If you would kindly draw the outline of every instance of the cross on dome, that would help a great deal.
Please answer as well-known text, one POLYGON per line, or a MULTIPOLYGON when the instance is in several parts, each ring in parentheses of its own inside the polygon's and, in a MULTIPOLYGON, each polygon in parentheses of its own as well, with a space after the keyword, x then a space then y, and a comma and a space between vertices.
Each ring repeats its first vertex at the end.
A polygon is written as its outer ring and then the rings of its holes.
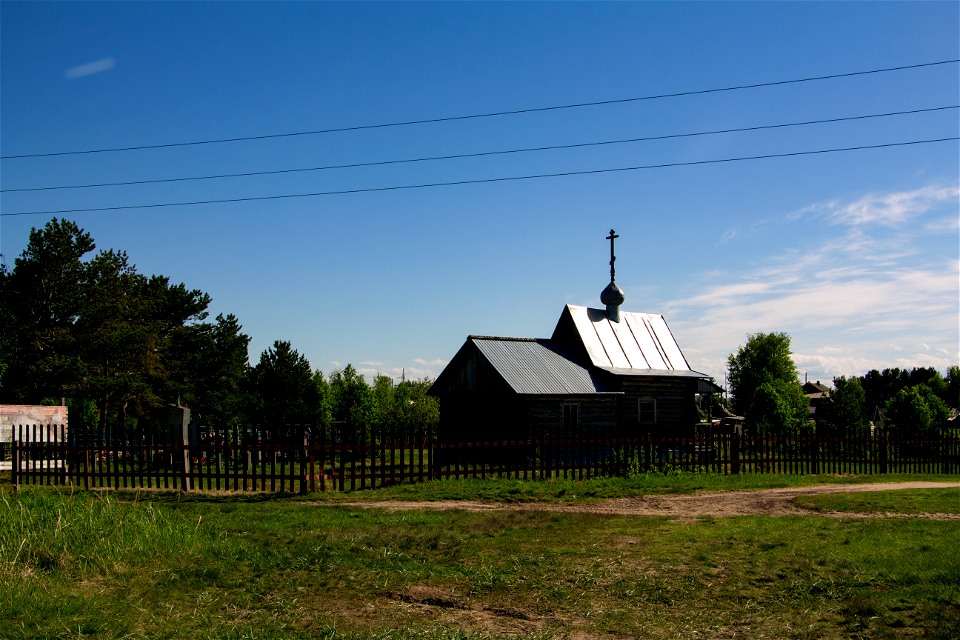
POLYGON ((606 239, 610 240, 611 257, 610 261, 611 273, 611 282, 615 281, 615 262, 614 243, 615 239, 619 237, 612 228, 610 234, 606 239))
POLYGON ((610 320, 614 322, 620 322, 620 313, 619 308, 625 300, 624 294, 621 288, 615 283, 615 263, 614 240, 619 237, 612 228, 610 234, 606 239, 610 240, 610 249, 611 253, 610 266, 610 273, 611 281, 601 294, 601 302, 606 305, 607 314, 610 320))

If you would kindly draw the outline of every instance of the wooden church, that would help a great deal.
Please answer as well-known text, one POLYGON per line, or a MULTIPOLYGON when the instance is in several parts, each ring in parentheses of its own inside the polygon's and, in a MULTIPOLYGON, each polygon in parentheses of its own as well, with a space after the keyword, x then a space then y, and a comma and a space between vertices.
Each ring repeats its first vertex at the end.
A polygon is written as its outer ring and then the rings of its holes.
POLYGON ((600 296, 605 309, 565 305, 552 336, 547 339, 517 338, 471 335, 428 391, 440 399, 440 443, 522 440, 533 438, 597 437, 691 437, 699 419, 694 394, 720 392, 707 375, 692 371, 662 315, 620 311, 626 296, 615 281, 614 239, 618 237, 611 229, 611 280, 600 296))

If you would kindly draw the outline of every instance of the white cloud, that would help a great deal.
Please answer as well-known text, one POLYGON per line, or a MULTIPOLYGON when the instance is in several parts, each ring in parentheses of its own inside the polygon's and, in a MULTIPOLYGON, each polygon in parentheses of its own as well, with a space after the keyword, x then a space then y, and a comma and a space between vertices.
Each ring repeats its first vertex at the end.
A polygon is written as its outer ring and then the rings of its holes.
POLYGON ((744 343, 748 333, 782 331, 791 334, 798 366, 829 380, 834 375, 861 374, 873 368, 931 366, 944 369, 958 350, 960 260, 930 251, 929 235, 932 231, 946 237, 955 233, 948 225, 924 230, 915 225, 869 237, 856 227, 867 222, 889 225, 912 218, 958 196, 957 187, 928 186, 914 191, 866 197, 845 205, 835 201, 811 206, 803 210, 849 225, 847 231, 801 250, 781 247, 779 254, 755 258, 761 265, 749 271, 693 275, 692 281, 704 283, 699 291, 664 304, 664 311, 693 368, 715 376, 719 380, 726 368, 726 357, 744 343), (908 358, 898 345, 913 345, 935 353, 920 353, 908 358))
POLYGON ((110 57, 76 66, 65 70, 65 75, 67 79, 74 79, 94 74, 113 68, 116 64, 114 58, 110 57))
POLYGON ((898 358, 895 365, 903 369, 911 369, 915 367, 931 367, 944 372, 949 366, 956 365, 958 361, 956 353, 953 359, 945 357, 937 357, 930 354, 919 353, 910 358, 898 358))
POLYGON ((734 238, 737 234, 737 229, 731 228, 724 233, 719 240, 719 243, 722 244, 734 238))
POLYGON ((336 361, 331 361, 328 363, 332 365, 336 368, 340 368, 341 366, 342 365, 338 362, 336 361))
POLYGON ((379 361, 366 361, 358 363, 360 366, 377 367, 383 366, 383 363, 379 361))
POLYGON ((436 359, 428 362, 423 359, 418 358, 413 361, 423 365, 438 367, 442 367, 449 363, 448 361, 441 359, 436 359))
POLYGON ((956 199, 960 194, 960 190, 956 185, 952 186, 929 185, 912 191, 892 193, 883 195, 868 195, 848 204, 842 205, 836 201, 808 208, 809 211, 825 211, 825 218, 833 224, 858 225, 872 223, 893 226, 925 213, 941 203, 956 199))
POLYGON ((842 376, 860 375, 873 369, 881 370, 893 366, 889 360, 883 360, 851 356, 841 357, 823 356, 795 353, 791 355, 802 377, 805 371, 811 371, 811 378, 825 382, 830 381, 835 377, 842 376))
POLYGON ((960 230, 960 217, 954 214, 935 220, 929 222, 924 225, 924 229, 930 233, 956 232, 956 231, 960 230))
POLYGON ((428 377, 434 379, 437 374, 432 370, 427 369, 411 368, 407 368, 407 377, 424 378, 428 377))
POLYGON ((399 382, 403 376, 408 380, 422 379, 426 378, 435 379, 437 376, 437 372, 431 369, 412 367, 399 367, 382 365, 375 368, 362 366, 357 369, 370 383, 376 375, 382 375, 392 378, 395 382, 399 382))

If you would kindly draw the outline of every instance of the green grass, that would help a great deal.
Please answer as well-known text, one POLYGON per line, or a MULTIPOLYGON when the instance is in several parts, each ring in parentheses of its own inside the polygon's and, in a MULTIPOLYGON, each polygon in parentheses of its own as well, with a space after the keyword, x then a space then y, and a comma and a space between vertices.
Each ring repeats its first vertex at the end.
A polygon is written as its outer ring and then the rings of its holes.
POLYGON ((175 496, 141 495, 137 501, 119 501, 108 495, 30 489, 3 494, 0 508, 0 636, 15 638, 352 638, 443 639, 506 636, 540 638, 571 633, 652 638, 737 637, 830 638, 958 637, 960 626, 960 529, 955 522, 894 519, 843 520, 816 516, 704 518, 686 524, 659 517, 624 517, 533 512, 384 511, 261 496, 208 496, 177 502, 175 496))
POLYGON ((749 490, 831 484, 860 484, 924 480, 942 482, 960 482, 960 475, 923 475, 889 474, 880 476, 858 475, 836 475, 802 476, 781 474, 731 475, 681 473, 672 475, 648 474, 633 478, 599 478, 581 481, 558 479, 524 481, 512 479, 452 479, 343 492, 331 490, 304 495, 287 493, 278 495, 260 492, 205 491, 180 494, 173 490, 169 491, 121 489, 111 491, 122 500, 135 500, 139 496, 150 496, 150 500, 169 501, 221 501, 274 500, 337 503, 341 502, 424 501, 459 500, 514 503, 544 502, 549 503, 590 503, 608 499, 655 494, 688 494, 707 491, 749 490))
POLYGON ((864 513, 888 513, 911 514, 923 513, 936 514, 960 514, 960 488, 948 488, 946 489, 921 489, 886 492, 870 492, 800 497, 796 501, 799 506, 812 509, 864 513))
MULTIPOLYGON (((469 478, 406 483, 374 489, 365 488, 351 491, 347 480, 345 491, 337 491, 333 481, 328 481, 328 490, 303 496, 282 495, 282 499, 336 502, 377 502, 387 500, 421 501, 460 500, 493 501, 510 503, 543 502, 577 503, 643 495, 672 493, 687 494, 705 491, 722 491, 798 487, 823 484, 847 484, 886 483, 923 480, 941 482, 960 482, 960 474, 946 475, 921 474, 845 475, 742 474, 732 475, 680 472, 663 474, 654 472, 641 474, 635 477, 602 477, 585 480, 566 479, 555 477, 545 480, 526 480, 489 477, 485 479, 469 478)), ((179 500, 207 500, 211 496, 221 496, 258 495, 260 499, 273 499, 271 493, 204 490, 175 498, 179 500)), ((138 490, 133 488, 114 490, 123 499, 132 499, 138 495, 157 495, 165 492, 177 495, 178 480, 174 479, 169 489, 138 490)), ((9 473, 0 474, 0 491, 10 483, 9 473)))
POLYGON ((687 473, 667 474, 650 473, 631 478, 610 477, 579 481, 556 478, 542 481, 505 479, 475 479, 447 480, 403 485, 353 492, 330 492, 312 495, 310 499, 362 501, 403 500, 419 501, 450 500, 481 500, 511 502, 592 502, 597 500, 653 494, 740 490, 797 487, 822 484, 858 484, 925 480, 943 482, 960 482, 960 475, 918 475, 898 474, 872 475, 815 475, 759 474, 724 475, 708 473, 700 474, 687 473))

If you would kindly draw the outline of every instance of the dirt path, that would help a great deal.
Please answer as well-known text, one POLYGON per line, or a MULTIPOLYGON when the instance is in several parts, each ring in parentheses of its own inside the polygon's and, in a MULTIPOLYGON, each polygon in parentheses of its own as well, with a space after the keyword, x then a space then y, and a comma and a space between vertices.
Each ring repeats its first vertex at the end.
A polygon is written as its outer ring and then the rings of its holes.
MULTIPOLYGON (((831 493, 885 491, 906 489, 947 488, 960 487, 960 483, 922 482, 904 482, 848 485, 830 484, 789 488, 701 493, 688 495, 654 495, 613 499, 589 504, 539 503, 506 503, 471 501, 435 501, 415 502, 395 501, 336 503, 341 505, 371 508, 384 508, 392 511, 420 509, 457 509, 476 512, 515 510, 572 513, 592 513, 618 515, 659 515, 674 516, 682 520, 705 516, 719 517, 745 515, 783 516, 788 515, 810 515, 814 512, 798 508, 793 500, 798 497, 819 495, 831 493)), ((958 514, 862 514, 825 510, 814 513, 821 516, 846 518, 883 517, 905 517, 943 519, 960 519, 958 514)))

